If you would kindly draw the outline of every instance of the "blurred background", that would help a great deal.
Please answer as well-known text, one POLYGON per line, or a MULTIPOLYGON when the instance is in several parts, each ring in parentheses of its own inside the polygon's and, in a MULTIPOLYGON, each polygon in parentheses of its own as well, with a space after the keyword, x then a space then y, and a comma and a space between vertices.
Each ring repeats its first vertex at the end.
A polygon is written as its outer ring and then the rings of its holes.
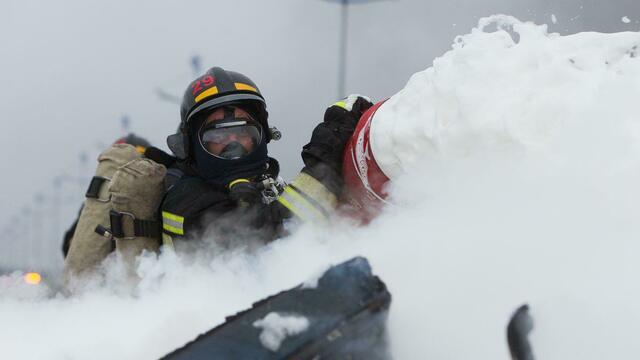
POLYGON ((75 219, 95 167, 97 154, 116 139, 131 132, 148 139, 153 144, 166 150, 165 137, 174 132, 179 122, 179 99, 190 80, 211 66, 219 66, 244 73, 255 81, 267 99, 270 122, 283 132, 283 140, 271 144, 270 155, 280 160, 284 179, 290 179, 302 166, 299 154, 316 123, 321 121, 325 107, 347 93, 362 93, 378 101, 400 90, 412 74, 429 67, 433 60, 448 50, 455 36, 470 32, 480 17, 501 13, 548 25, 551 32, 567 34, 584 31, 616 32, 640 30, 640 3, 636 0, 558 0, 458 0, 440 1, 418 0, 306 0, 162 1, 158 0, 62 1, 8 0, 0 1, 0 176, 0 274, 15 270, 55 273, 62 268, 62 235, 75 219))

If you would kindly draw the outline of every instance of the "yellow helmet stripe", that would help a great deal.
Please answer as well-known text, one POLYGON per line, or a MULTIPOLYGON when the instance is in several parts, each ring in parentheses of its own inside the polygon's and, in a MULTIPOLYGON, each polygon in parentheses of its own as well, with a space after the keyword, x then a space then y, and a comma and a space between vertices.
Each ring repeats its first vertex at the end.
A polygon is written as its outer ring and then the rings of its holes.
POLYGON ((257 93, 258 91, 256 88, 247 84, 241 83, 235 83, 235 86, 237 90, 247 90, 252 91, 257 93))
POLYGON ((212 87, 204 91, 195 98, 195 103, 197 103, 201 100, 209 96, 218 94, 218 88, 215 86, 212 87))

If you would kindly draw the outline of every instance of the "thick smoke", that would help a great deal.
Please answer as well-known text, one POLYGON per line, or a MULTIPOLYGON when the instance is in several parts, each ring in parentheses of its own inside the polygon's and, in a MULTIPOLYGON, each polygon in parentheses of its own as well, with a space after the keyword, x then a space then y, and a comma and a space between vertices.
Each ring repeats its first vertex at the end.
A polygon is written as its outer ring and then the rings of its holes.
POLYGON ((133 291, 122 291, 117 261, 107 270, 106 284, 70 298, 27 293, 13 286, 0 285, 1 357, 11 359, 154 359, 172 350, 257 300, 311 278, 331 264, 359 255, 366 256, 394 295, 389 323, 394 356, 398 359, 508 359, 504 328, 511 312, 524 302, 530 303, 536 324, 532 337, 536 356, 547 359, 579 358, 590 359, 635 357, 640 348, 634 337, 640 330, 638 263, 640 152, 637 101, 640 97, 640 61, 637 55, 640 33, 548 35, 545 27, 502 16, 482 20, 479 27, 456 39, 452 50, 434 61, 433 67, 414 75, 404 89, 385 104, 379 115, 376 156, 393 169, 392 206, 365 228, 342 222, 327 229, 304 225, 291 236, 254 251, 230 250, 214 254, 185 256, 166 251, 158 258, 148 254, 139 259, 138 275, 143 279, 133 291))

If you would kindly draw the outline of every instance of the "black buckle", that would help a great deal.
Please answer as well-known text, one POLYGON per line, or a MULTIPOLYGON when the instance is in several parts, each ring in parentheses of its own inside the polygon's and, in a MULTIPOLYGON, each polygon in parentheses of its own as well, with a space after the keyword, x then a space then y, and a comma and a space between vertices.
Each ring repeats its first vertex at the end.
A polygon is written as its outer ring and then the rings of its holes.
MULTIPOLYGON (((160 226, 160 222, 153 220, 141 220, 136 218, 133 214, 125 212, 119 212, 112 209, 109 214, 111 228, 107 231, 112 237, 127 240, 132 240, 138 237, 146 237, 159 239, 161 235, 160 226), (132 219, 133 231, 132 236, 126 236, 124 228, 123 220, 126 215, 132 219)), ((100 233, 97 228, 96 232, 100 233)))
POLYGON ((86 198, 96 199, 97 201, 106 202, 110 201, 110 199, 100 199, 99 197, 101 188, 105 182, 109 181, 109 179, 102 177, 94 176, 91 181, 85 195, 86 198))
POLYGON ((134 239, 136 234, 129 237, 125 236, 123 220, 124 216, 128 216, 132 218, 132 222, 135 228, 136 217, 133 214, 124 212, 118 212, 112 209, 109 214, 110 220, 110 224, 111 228, 110 231, 113 237, 121 239, 134 239))

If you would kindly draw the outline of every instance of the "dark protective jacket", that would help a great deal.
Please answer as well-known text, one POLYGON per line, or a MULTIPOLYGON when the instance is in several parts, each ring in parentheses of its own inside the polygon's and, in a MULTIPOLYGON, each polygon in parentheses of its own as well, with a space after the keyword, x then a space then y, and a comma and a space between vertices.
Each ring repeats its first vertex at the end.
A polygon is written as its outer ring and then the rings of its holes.
POLYGON ((189 176, 184 176, 169 187, 161 206, 161 212, 163 231, 163 241, 165 245, 172 243, 176 238, 195 238, 205 236, 215 236, 217 242, 232 245, 233 240, 228 238, 232 236, 237 239, 243 238, 265 242, 271 241, 282 234, 282 224, 284 219, 289 217, 289 213, 276 202, 268 204, 257 202, 244 206, 240 206, 237 201, 232 199, 227 189, 214 187, 199 177, 189 176))
MULTIPOLYGON (((240 203, 234 199, 228 188, 213 185, 192 174, 186 174, 184 166, 170 168, 167 177, 167 192, 160 208, 163 231, 163 244, 170 245, 177 239, 207 237, 214 237, 217 243, 231 246, 246 241, 259 241, 266 243, 284 235, 284 222, 293 217, 305 221, 324 221, 337 202, 336 197, 319 182, 305 172, 301 172, 290 184, 280 191, 275 201, 264 203, 260 197, 250 203, 240 203)), ((275 179, 278 173, 263 174, 275 179)))

